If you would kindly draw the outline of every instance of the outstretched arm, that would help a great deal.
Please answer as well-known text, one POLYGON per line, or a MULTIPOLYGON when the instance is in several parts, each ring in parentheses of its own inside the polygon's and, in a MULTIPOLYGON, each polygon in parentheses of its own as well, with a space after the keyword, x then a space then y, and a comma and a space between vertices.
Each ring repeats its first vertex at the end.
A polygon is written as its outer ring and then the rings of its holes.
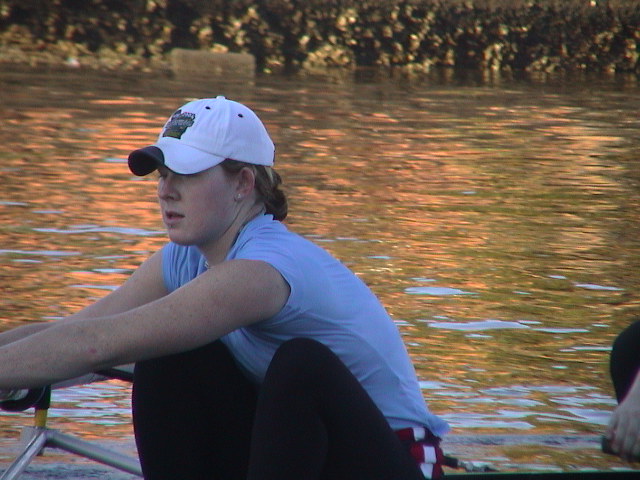
POLYGON ((123 285, 113 292, 78 312, 63 319, 52 322, 33 323, 19 327, 0 333, 0 347, 22 339, 28 336, 44 331, 52 326, 82 318, 89 318, 110 315, 123 312, 152 301, 167 294, 162 277, 161 254, 160 250, 142 263, 123 285))
POLYGON ((606 436, 610 441, 613 452, 625 459, 632 461, 640 461, 640 372, 638 372, 632 385, 629 391, 623 400, 614 411, 608 426, 606 436))
POLYGON ((277 270, 265 262, 248 260, 232 260, 218 265, 172 293, 126 311, 105 316, 89 317, 82 316, 55 323, 46 329, 0 348, 0 388, 27 388, 41 386, 57 381, 114 366, 188 350, 207 344, 233 330, 269 317, 280 311, 288 299, 289 287, 277 270))

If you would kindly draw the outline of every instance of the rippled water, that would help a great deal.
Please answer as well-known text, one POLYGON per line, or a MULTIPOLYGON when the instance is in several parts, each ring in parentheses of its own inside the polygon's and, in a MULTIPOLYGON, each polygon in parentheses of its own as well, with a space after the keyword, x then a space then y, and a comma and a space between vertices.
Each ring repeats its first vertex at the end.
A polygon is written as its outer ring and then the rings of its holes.
MULTIPOLYGON (((640 313, 640 228, 637 223, 640 201, 640 87, 634 78, 582 78, 510 80, 449 77, 414 79, 362 77, 223 79, 166 78, 145 74, 100 74, 84 72, 0 72, 0 302, 0 329, 65 316, 114 289, 150 254, 165 242, 155 200, 154 180, 133 178, 123 161, 130 150, 153 140, 169 112, 190 98, 223 94, 253 106, 262 116, 277 144, 277 163, 291 198, 290 227, 324 246, 357 272, 383 300, 404 335, 431 408, 449 421, 455 430, 448 451, 505 468, 619 468, 625 465, 598 452, 596 442, 615 403, 606 371, 609 347, 616 334, 640 313), (547 438, 558 438, 560 447, 548 443, 547 438)), ((128 385, 114 382, 55 391, 52 424, 83 436, 110 440, 131 436, 128 385)), ((27 414, 0 414, 0 432, 9 436, 29 422, 27 414)))

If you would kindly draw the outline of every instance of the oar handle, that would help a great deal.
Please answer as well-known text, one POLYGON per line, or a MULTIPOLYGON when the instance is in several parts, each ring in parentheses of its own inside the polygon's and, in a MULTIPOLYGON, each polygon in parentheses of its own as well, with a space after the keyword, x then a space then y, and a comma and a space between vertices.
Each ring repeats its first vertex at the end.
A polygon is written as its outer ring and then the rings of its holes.
POLYGON ((0 402, 0 408, 3 410, 16 412, 25 410, 33 406, 39 405, 41 401, 44 401, 43 406, 46 402, 46 408, 49 408, 50 398, 50 386, 37 388, 29 389, 25 397, 14 400, 7 400, 0 402))

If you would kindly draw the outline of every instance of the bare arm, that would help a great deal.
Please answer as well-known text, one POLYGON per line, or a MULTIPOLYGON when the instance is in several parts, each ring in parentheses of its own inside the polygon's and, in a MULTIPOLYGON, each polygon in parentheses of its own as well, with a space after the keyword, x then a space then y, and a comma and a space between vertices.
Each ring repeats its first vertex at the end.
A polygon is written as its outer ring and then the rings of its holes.
POLYGON ((76 319, 97 317, 120 313, 150 302, 167 294, 162 277, 161 252, 157 252, 140 265, 140 266, 123 285, 113 292, 78 312, 66 318, 53 322, 34 323, 9 330, 0 334, 0 347, 40 332, 53 326, 76 319))
POLYGON ((628 460, 635 461, 640 461, 640 371, 636 376, 634 381, 629 391, 624 399, 614 411, 608 426, 606 435, 611 441, 611 445, 613 452, 628 460))
POLYGON ((168 293, 164 284, 162 272, 162 254, 159 250, 141 264, 120 288, 78 312, 60 321, 71 321, 83 318, 95 318, 124 312, 158 299, 168 293))
POLYGON ((54 322, 45 322, 41 323, 37 323, 29 324, 11 329, 1 333, 0 336, 0 346, 3 346, 13 342, 21 339, 27 336, 37 333, 48 328, 54 322))
POLYGON ((289 287, 277 270, 263 261, 233 260, 218 265, 172 293, 130 310, 100 317, 79 317, 55 324, 45 330, 0 348, 0 388, 33 387, 113 366, 184 351, 204 345, 235 329, 275 315, 285 304, 289 294, 289 287))

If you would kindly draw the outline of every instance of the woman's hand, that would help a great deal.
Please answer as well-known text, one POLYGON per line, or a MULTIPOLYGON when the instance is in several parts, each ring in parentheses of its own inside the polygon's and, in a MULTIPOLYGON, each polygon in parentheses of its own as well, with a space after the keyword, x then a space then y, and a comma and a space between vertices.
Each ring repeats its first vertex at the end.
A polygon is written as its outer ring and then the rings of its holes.
POLYGON ((609 441, 612 451, 624 459, 630 461, 640 461, 640 391, 638 378, 636 382, 625 398, 614 411, 608 426, 606 437, 609 441))

